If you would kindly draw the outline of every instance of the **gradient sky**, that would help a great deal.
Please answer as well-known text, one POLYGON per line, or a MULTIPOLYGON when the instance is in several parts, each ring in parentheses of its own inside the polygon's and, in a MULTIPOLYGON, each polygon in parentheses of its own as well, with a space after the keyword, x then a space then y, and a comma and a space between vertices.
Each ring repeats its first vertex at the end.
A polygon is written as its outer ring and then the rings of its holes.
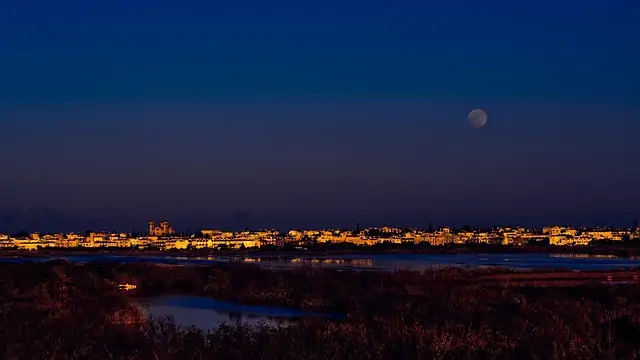
POLYGON ((196 226, 353 226, 357 220, 366 225, 490 224, 511 222, 521 224, 568 223, 629 225, 640 216, 640 20, 640 2, 633 0, 535 1, 310 1, 232 2, 104 1, 32 1, 0 0, 0 212, 0 230, 19 227, 143 226, 148 217, 171 219, 177 228, 196 226), (470 127, 465 116, 475 107, 487 110, 489 125, 479 131, 470 127))

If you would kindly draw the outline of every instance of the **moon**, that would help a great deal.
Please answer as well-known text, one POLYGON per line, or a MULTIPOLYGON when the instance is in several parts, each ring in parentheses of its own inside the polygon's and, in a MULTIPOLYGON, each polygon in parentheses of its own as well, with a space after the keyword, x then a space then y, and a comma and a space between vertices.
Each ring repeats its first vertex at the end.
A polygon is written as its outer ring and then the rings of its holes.
POLYGON ((468 115, 468 120, 471 125, 475 128, 480 128, 485 126, 487 122, 487 116, 485 112, 480 109, 476 109, 471 111, 468 115))

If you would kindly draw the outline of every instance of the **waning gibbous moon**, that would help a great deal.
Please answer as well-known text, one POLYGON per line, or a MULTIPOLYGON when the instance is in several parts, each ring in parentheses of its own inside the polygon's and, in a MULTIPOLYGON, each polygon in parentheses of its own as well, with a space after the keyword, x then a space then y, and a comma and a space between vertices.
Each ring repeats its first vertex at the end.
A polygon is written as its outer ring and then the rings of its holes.
POLYGON ((473 109, 468 115, 468 120, 471 125, 475 128, 480 128, 486 125, 487 121, 487 116, 485 112, 483 110, 479 109, 473 109))

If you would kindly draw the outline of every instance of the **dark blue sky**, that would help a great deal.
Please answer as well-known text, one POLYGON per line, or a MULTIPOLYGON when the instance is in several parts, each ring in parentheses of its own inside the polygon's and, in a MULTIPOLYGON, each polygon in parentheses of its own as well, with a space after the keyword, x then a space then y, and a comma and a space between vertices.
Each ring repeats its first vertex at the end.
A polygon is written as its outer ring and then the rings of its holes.
MULTIPOLYGON (((77 213, 94 219, 98 226, 132 226, 152 216, 173 219, 176 226, 268 226, 349 226, 356 222, 424 226, 430 222, 460 224, 518 223, 539 225, 546 222, 630 224, 640 213, 640 90, 640 4, 636 1, 465 1, 427 2, 357 1, 206 2, 124 1, 0 1, 0 209, 14 219, 18 209, 54 208, 70 228, 77 213), (465 120, 473 108, 485 108, 490 121, 485 129, 473 130, 465 120)), ((23 220, 30 226, 43 226, 41 220, 23 220)), ((5 218, 5 227, 19 226, 5 218)))

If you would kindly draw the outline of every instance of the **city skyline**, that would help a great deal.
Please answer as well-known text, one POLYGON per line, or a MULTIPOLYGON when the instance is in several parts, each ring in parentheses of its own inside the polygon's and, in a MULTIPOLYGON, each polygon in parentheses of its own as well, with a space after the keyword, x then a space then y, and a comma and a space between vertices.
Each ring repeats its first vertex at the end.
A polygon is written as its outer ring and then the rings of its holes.
MULTIPOLYGON (((280 230, 303 229, 345 229, 390 227, 401 228, 422 229, 447 227, 459 229, 465 227, 484 229, 499 227, 520 227, 532 229, 539 229, 550 226, 568 226, 578 228, 635 228, 638 222, 636 218, 626 220, 610 221, 596 220, 587 222, 561 220, 544 222, 520 221, 499 222, 486 218, 482 221, 444 221, 441 214, 437 216, 426 212, 396 212, 394 216, 389 216, 389 212, 378 213, 370 211, 362 211, 359 218, 353 218, 353 214, 348 212, 307 213, 277 212, 249 213, 245 212, 211 213, 181 213, 174 217, 156 215, 151 218, 158 219, 171 219, 171 230, 180 233, 196 231, 203 228, 233 231, 276 229, 280 230), (334 220, 341 217, 341 221, 334 220)), ((25 231, 29 232, 56 233, 94 231, 108 231, 146 233, 149 225, 149 216, 140 215, 124 215, 115 208, 101 217, 77 213, 66 213, 47 208, 28 211, 0 212, 0 233, 15 233, 25 231)), ((167 221, 153 222, 158 225, 167 221)))
POLYGON ((640 216, 640 144, 639 99, 635 86, 640 82, 639 61, 640 26, 636 20, 640 5, 626 0, 613 5, 592 0, 576 5, 561 3, 514 4, 510 2, 393 5, 358 1, 347 4, 265 5, 201 4, 185 10, 162 3, 116 1, 104 4, 5 3, 0 11, 0 95, 0 211, 10 218, 37 209, 24 226, 37 227, 66 223, 72 227, 104 222, 106 227, 128 228, 150 216, 176 219, 192 228, 205 221, 242 226, 312 227, 317 226, 352 226, 354 222, 422 226, 426 223, 490 225, 494 223, 623 225, 640 216), (476 107, 487 111, 488 123, 482 130, 470 127, 466 115, 476 107), (39 215, 46 206, 63 215, 39 215), (237 220, 233 214, 250 214, 237 220))
POLYGON ((0 248, 19 250, 39 250, 47 248, 103 248, 138 250, 149 249, 153 250, 240 249, 274 249, 288 246, 342 246, 346 244, 356 246, 395 245, 404 246, 465 246, 477 244, 525 247, 529 245, 540 246, 634 246, 640 242, 640 227, 636 222, 633 228, 578 228, 562 226, 547 226, 538 229, 534 229, 515 226, 486 228, 473 228, 465 226, 461 228, 441 227, 425 229, 398 228, 385 226, 361 228, 359 223, 355 229, 270 229, 235 231, 220 229, 205 228, 176 233, 168 221, 155 222, 150 220, 147 231, 138 232, 94 231, 59 233, 21 232, 8 235, 0 233, 0 248))

